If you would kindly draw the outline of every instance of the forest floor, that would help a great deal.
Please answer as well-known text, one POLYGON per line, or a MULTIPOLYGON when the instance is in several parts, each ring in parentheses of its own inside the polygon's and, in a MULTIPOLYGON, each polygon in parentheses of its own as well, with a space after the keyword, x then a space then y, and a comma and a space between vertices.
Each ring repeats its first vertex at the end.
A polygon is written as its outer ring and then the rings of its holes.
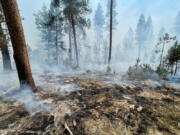
POLYGON ((117 75, 109 74, 98 72, 87 71, 86 73, 82 73, 71 75, 56 75, 52 73, 39 76, 35 79, 39 85, 37 92, 32 95, 36 97, 30 107, 24 105, 23 100, 26 100, 27 93, 24 93, 25 98, 22 100, 11 101, 3 96, 0 96, 0 135, 180 135, 180 84, 176 84, 162 81, 146 80, 132 80, 126 79, 117 75), (36 106, 36 99, 43 103, 36 106))

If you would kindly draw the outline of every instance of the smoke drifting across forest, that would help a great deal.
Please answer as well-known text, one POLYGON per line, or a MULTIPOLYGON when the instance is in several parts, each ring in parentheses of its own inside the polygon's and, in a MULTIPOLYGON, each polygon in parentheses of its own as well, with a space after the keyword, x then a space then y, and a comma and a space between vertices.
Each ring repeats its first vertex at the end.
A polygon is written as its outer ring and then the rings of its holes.
POLYGON ((0 0, 0 110, 0 135, 5 132, 15 134, 70 134, 86 135, 103 134, 131 134, 179 134, 179 123, 178 119, 180 115, 179 111, 180 69, 180 6, 180 1, 174 0, 108 0, 45 0, 39 1, 31 0, 27 1, 19 0, 0 0))
MULTIPOLYGON (((130 65, 134 65, 139 55, 142 64, 151 64, 154 66, 158 66, 160 54, 155 53, 158 40, 160 36, 162 37, 166 32, 173 36, 178 36, 179 31, 174 31, 174 27, 178 27, 177 24, 179 8, 179 1, 173 0, 161 0, 157 1, 137 0, 123 1, 114 0, 113 9, 113 38, 112 61, 112 66, 118 72, 126 71, 130 65), (138 49, 140 45, 142 49, 138 49)), ((91 12, 87 13, 85 17, 90 20, 91 24, 90 27, 83 27, 84 32, 77 28, 77 42, 81 69, 105 69, 107 64, 109 44, 109 6, 108 1, 98 0, 96 1, 90 0, 88 5, 91 12), (102 24, 100 29, 98 23, 102 24)), ((45 32, 41 29, 37 29, 36 23, 40 17, 40 12, 43 12, 43 8, 49 11, 51 1, 45 0, 37 3, 35 7, 28 6, 28 11, 27 9, 27 5, 33 5, 34 1, 23 2, 25 1, 18 0, 21 14, 24 19, 23 22, 27 43, 29 47, 29 52, 31 63, 31 67, 36 70, 32 72, 47 70, 52 70, 56 71, 60 69, 56 65, 53 60, 54 54, 55 40, 53 36, 52 42, 48 44, 47 37, 42 37, 45 32), (52 50, 51 55, 52 59, 47 61, 47 46, 51 46, 52 50)), ((69 59, 68 48, 69 50, 69 42, 67 30, 63 24, 59 29, 58 42, 59 52, 58 57, 59 66, 60 66, 62 70, 67 70, 67 66, 69 59)), ((75 64, 74 40, 72 36, 72 54, 73 60, 72 64, 75 64)), ((166 55, 167 51, 172 45, 172 42, 165 47, 164 57, 166 55)), ((62 24, 59 21, 59 26, 62 24)), ((159 50, 162 48, 159 45, 159 50)), ((55 34, 51 32, 50 35, 55 34)))
MULTIPOLYGON (((161 1, 154 1, 156 0, 151 1, 141 0, 142 1, 134 0, 129 1, 115 1, 115 5, 114 12, 115 10, 114 21, 117 23, 113 31, 113 51, 112 65, 116 66, 117 68, 122 67, 121 69, 127 69, 129 65, 134 65, 138 56, 138 45, 136 40, 137 36, 137 26, 140 15, 144 15, 146 21, 148 21, 148 18, 151 17, 152 24, 151 25, 153 34, 149 45, 144 45, 143 47, 142 54, 145 53, 148 58, 142 62, 147 64, 151 63, 151 56, 157 43, 159 33, 163 27, 165 29, 164 33, 166 32, 172 34, 174 37, 173 29, 179 9, 178 4, 180 3, 177 1, 172 1, 168 0, 164 1, 160 0, 161 1), (130 39, 131 43, 128 42, 130 39), (133 44, 132 46, 129 44, 133 44)), ((104 54, 109 52, 105 49, 101 48, 100 57, 99 55, 97 59, 96 52, 98 47, 97 44, 100 44, 100 46, 108 46, 109 43, 108 38, 109 34, 108 27, 108 14, 109 10, 107 5, 108 1, 103 1, 101 0, 97 1, 89 0, 89 6, 92 11, 91 13, 87 14, 87 18, 89 18, 91 22, 91 28, 85 28, 87 36, 85 40, 83 39, 78 40, 79 52, 81 56, 80 60, 81 66, 87 69, 88 66, 91 67, 95 65, 99 66, 99 62, 102 67, 104 66, 107 60, 102 59, 102 57, 108 57, 104 54), (102 8, 102 14, 104 17, 104 26, 101 32, 104 39, 100 41, 102 43, 95 43, 97 39, 97 32, 95 26, 94 20, 95 16, 99 3, 102 8), (85 59, 88 57, 89 59, 85 59)), ((36 30, 33 31, 33 37, 32 34, 31 28, 36 29, 35 23, 29 28, 25 27, 27 38, 29 34, 30 39, 28 39, 28 44, 36 54, 33 58, 37 60, 37 54, 44 55, 44 52, 40 49, 45 48, 44 42, 42 42, 41 33, 36 30)), ((42 5, 39 5, 39 7, 36 6, 31 12, 31 17, 34 13, 37 14, 41 9, 42 5)), ((65 48, 68 49, 68 37, 66 33, 62 40, 65 44, 65 48)), ((19 0, 20 6, 22 9, 22 15, 26 15, 24 7, 25 4, 19 0)), ((60 51, 60 57, 65 57, 64 59, 68 57, 66 51, 60 51)), ((34 23, 36 21, 27 19, 27 22, 25 16, 24 25, 26 26, 29 21, 34 23)), ((44 1, 44 2, 48 10, 50 1, 44 1)), ((156 56, 156 62, 159 62, 159 55, 156 56)), ((168 50, 170 46, 165 49, 168 50)))

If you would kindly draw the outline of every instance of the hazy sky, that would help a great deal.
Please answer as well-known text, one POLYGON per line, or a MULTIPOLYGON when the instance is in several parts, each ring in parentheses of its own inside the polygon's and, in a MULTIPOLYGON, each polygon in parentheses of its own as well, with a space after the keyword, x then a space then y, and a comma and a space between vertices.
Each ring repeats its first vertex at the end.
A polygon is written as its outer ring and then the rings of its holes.
MULTIPOLYGON (((119 21, 119 25, 115 34, 115 37, 119 37, 116 39, 122 39, 123 36, 130 26, 134 29, 137 23, 137 21, 141 13, 144 13, 146 17, 150 16, 151 15, 155 29, 158 31, 159 30, 161 26, 163 26, 169 29, 171 28, 174 21, 174 19, 180 9, 180 0, 116 0, 117 2, 117 11, 119 15, 118 14, 117 20, 119 21)), ((44 4, 48 5, 50 1, 51 0, 17 0, 18 2, 21 14, 25 19, 23 22, 26 37, 28 44, 34 48, 39 45, 40 37, 38 31, 36 28, 35 24, 35 20, 33 14, 40 10, 43 5, 44 4)), ((98 2, 101 2, 104 7, 104 10, 106 10, 107 4, 106 5, 107 0, 90 0, 90 5, 93 10, 94 11, 98 2)), ((116 41, 119 42, 121 41, 116 41)))

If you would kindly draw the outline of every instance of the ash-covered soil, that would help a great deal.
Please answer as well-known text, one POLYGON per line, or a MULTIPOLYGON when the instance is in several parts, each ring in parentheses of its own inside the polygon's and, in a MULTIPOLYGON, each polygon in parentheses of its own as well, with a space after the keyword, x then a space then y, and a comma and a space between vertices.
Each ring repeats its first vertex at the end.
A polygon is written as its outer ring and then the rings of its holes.
MULTIPOLYGON (((43 75, 39 77, 39 86, 36 93, 32 94, 47 107, 42 108, 42 104, 36 106, 34 101, 33 104, 36 108, 31 111, 27 110, 28 105, 24 106, 22 100, 9 101, 9 99, 2 97, 0 100, 0 134, 3 135, 180 135, 180 98, 179 83, 176 84, 168 82, 148 80, 131 80, 125 79, 117 75, 94 72, 88 72, 83 74, 65 75, 59 75, 59 76, 52 74, 43 75)), ((31 104, 31 100, 29 100, 29 104, 31 104)))

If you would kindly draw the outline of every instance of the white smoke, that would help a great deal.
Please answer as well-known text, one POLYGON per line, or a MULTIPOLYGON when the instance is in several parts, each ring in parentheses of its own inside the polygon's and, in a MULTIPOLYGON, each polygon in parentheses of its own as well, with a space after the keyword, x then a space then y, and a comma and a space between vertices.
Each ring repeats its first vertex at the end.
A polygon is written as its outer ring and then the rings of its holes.
POLYGON ((25 88, 27 89, 15 89, 5 93, 2 94, 4 95, 0 95, 0 97, 1 97, 7 100, 22 103, 22 104, 28 112, 33 113, 34 113, 45 110, 49 110, 51 107, 49 105, 45 104, 40 100, 36 97, 35 96, 31 89, 29 88, 25 88))
POLYGON ((25 108, 28 112, 32 113, 40 111, 49 109, 50 107, 50 106, 45 104, 40 100, 36 97, 30 88, 19 89, 19 82, 17 74, 15 71, 11 71, 13 72, 0 72, 0 97, 6 100, 14 101, 17 102, 22 103, 25 108))

